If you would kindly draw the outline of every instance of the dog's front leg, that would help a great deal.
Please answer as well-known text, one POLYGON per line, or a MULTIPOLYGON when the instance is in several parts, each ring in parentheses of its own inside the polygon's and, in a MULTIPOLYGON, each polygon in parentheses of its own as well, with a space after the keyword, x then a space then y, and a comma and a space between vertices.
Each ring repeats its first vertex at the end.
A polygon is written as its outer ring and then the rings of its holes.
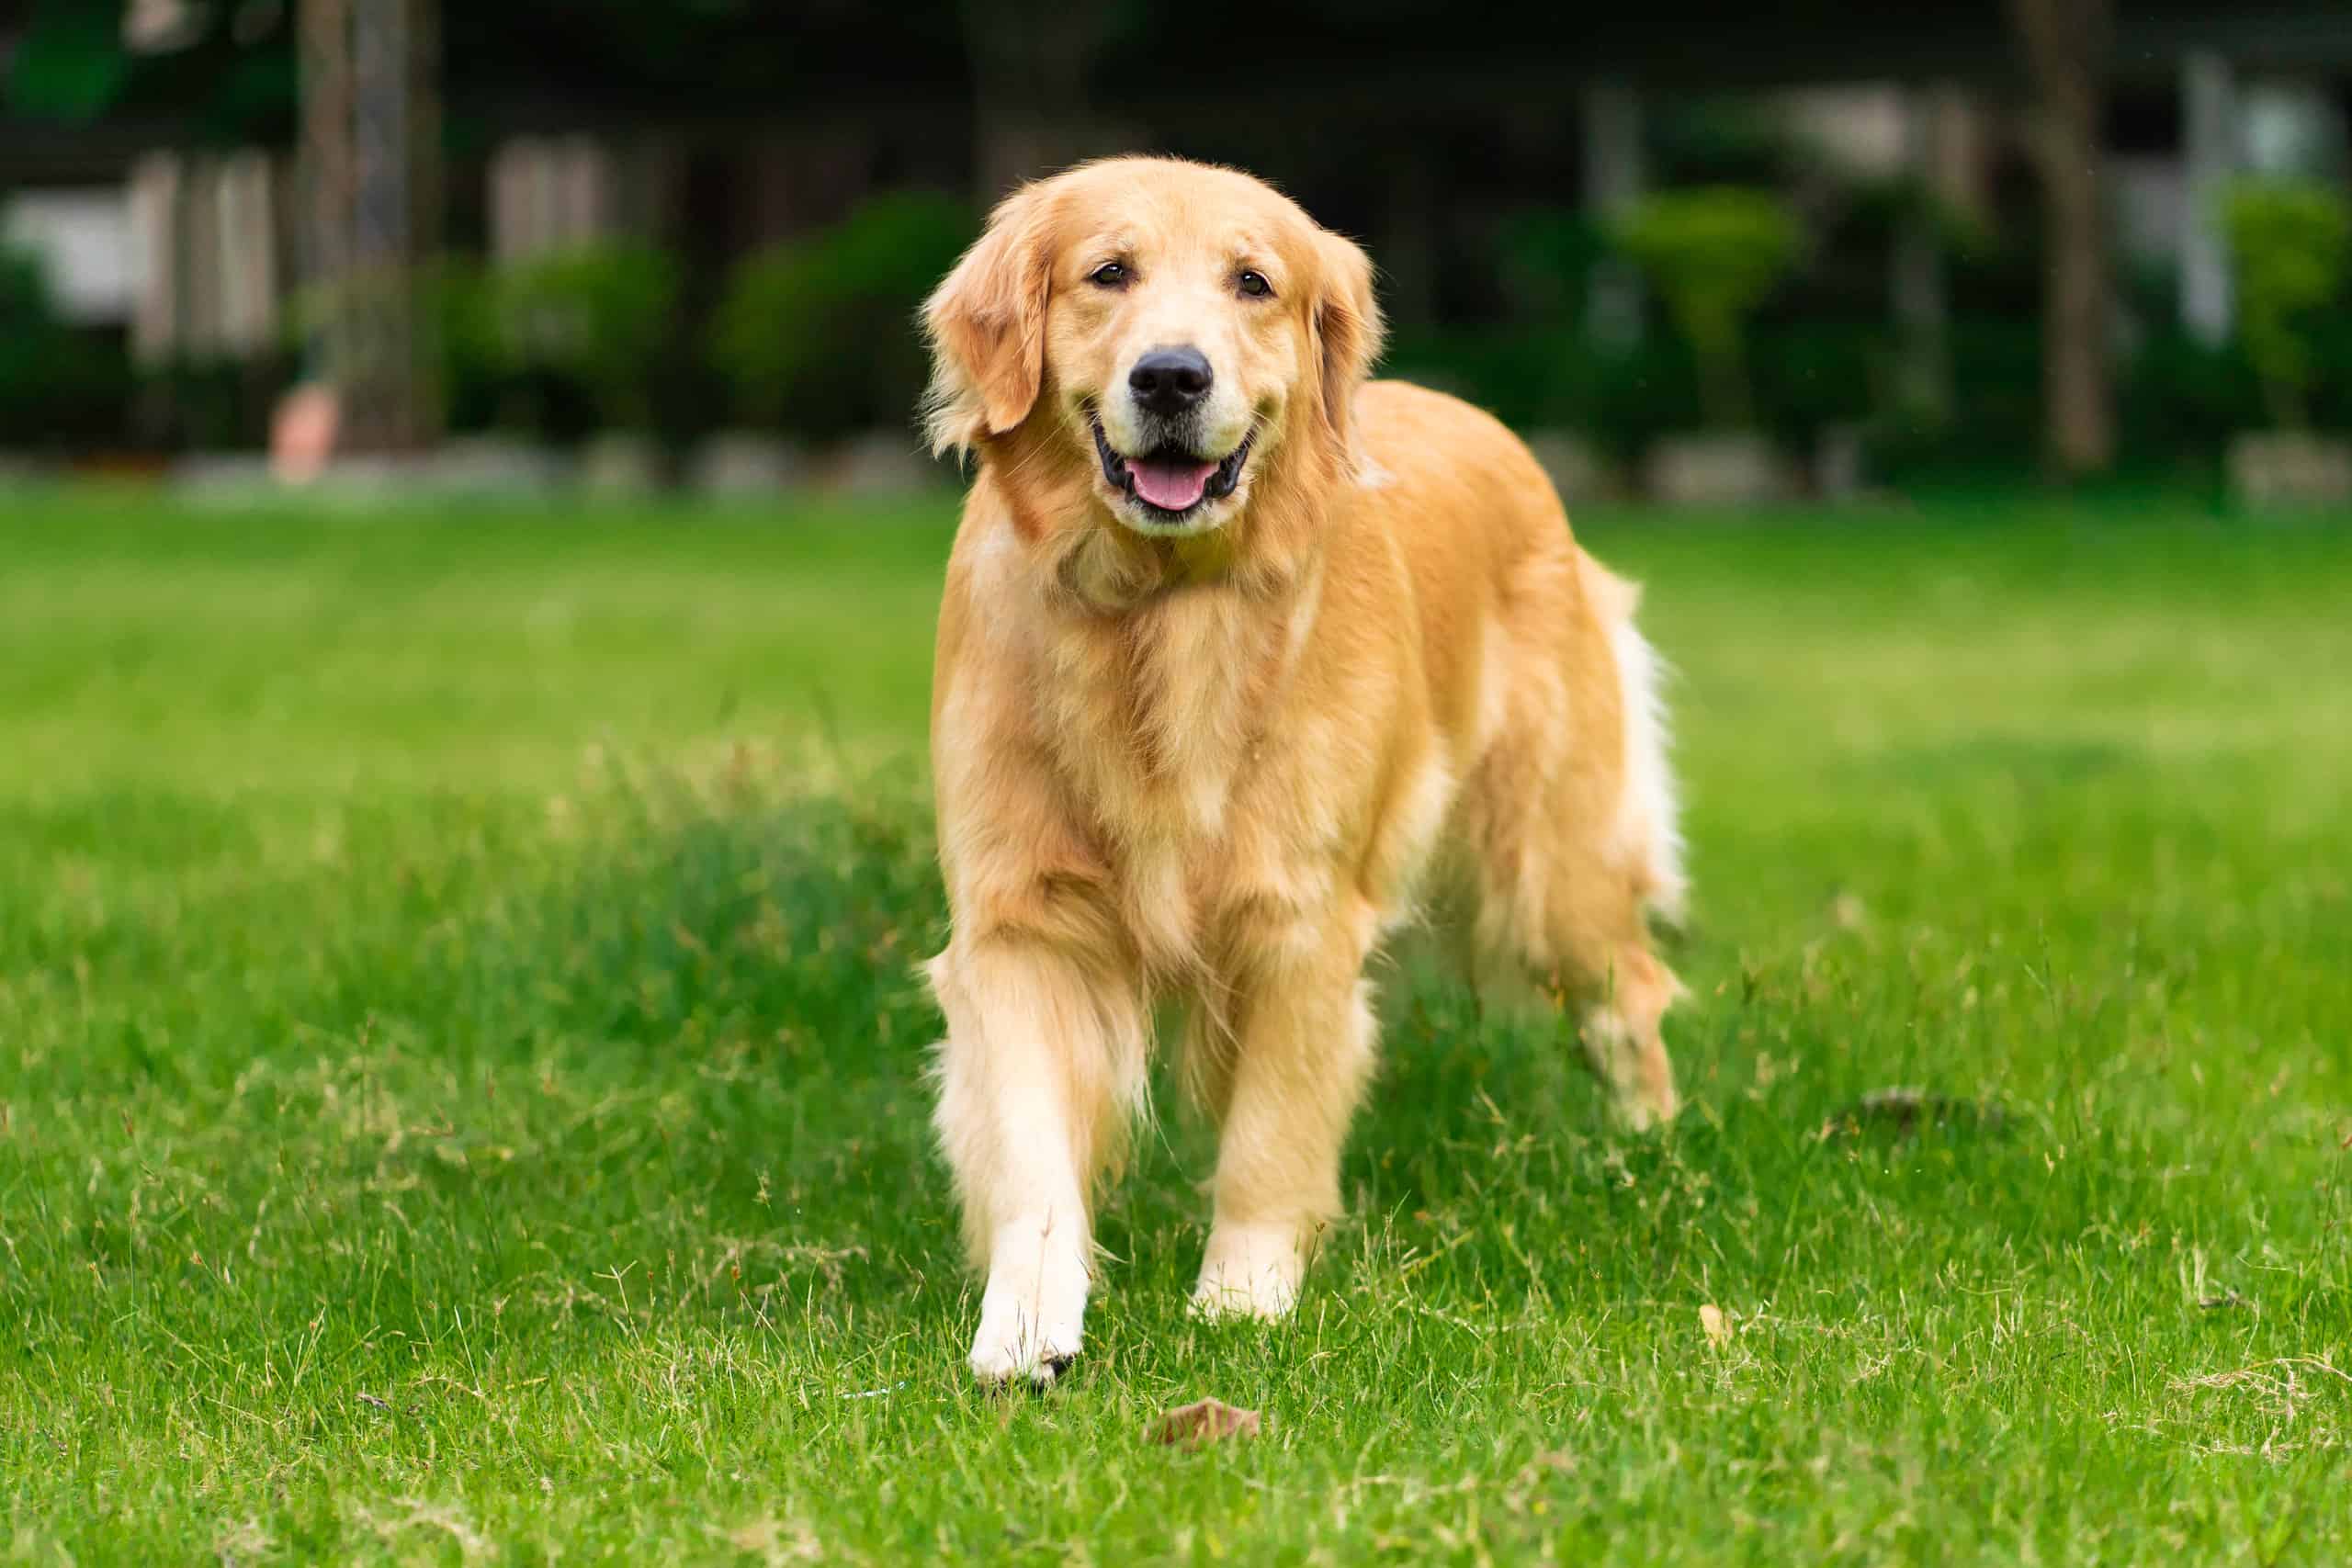
POLYGON ((948 1027, 941 1050, 936 1125, 959 1190, 967 1246, 986 1275, 981 1317, 969 1361, 981 1380, 1050 1382, 1078 1352, 1090 1280, 1091 1187, 1141 1096, 1148 1015, 1137 988, 1126 976, 1044 942, 1001 936, 953 944, 929 968, 948 1027))
POLYGON ((1235 983, 1228 1062, 1212 1094, 1222 1128, 1214 1190, 1215 1214, 1193 1303, 1205 1315, 1279 1318, 1295 1304, 1306 1266, 1321 1230, 1340 1211, 1339 1168, 1348 1128, 1374 1060, 1375 1025, 1362 970, 1370 946, 1371 917, 1367 911, 1325 919, 1250 923, 1240 945, 1247 963, 1235 983))

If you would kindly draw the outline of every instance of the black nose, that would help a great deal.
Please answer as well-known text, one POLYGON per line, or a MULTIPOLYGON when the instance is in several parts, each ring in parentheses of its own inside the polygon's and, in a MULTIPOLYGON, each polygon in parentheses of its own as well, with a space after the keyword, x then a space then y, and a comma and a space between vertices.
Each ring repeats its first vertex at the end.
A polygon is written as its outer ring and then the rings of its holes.
POLYGON ((1132 394, 1137 404, 1157 414, 1172 415, 1185 412, 1199 402, 1214 382, 1210 361, 1197 350, 1189 346, 1154 350, 1141 356, 1128 377, 1132 394))

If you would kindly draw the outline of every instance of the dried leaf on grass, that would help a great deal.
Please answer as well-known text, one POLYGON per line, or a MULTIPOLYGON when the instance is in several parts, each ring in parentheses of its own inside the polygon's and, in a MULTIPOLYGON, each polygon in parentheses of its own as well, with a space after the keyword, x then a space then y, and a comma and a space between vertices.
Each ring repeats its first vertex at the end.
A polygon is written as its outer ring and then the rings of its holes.
POLYGON ((1162 1413, 1150 1429, 1150 1440, 1166 1445, 1176 1445, 1190 1450, 1228 1439, 1242 1440, 1261 1436, 1262 1422, 1259 1412, 1231 1405, 1214 1398, 1205 1398, 1162 1413))

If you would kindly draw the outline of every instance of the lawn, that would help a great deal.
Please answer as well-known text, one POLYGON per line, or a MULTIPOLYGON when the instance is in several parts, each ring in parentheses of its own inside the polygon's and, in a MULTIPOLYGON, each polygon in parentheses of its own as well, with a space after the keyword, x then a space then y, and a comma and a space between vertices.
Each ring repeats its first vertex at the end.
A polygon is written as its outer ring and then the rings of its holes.
POLYGON ((1175 1104, 1104 1205, 1104 1274, 1077 1372, 1046 1395, 980 1393, 962 1365, 977 1300, 925 1128, 924 1050, 938 1025, 910 969, 942 934, 922 795, 922 728, 946 508, 794 514, 232 514, 121 495, 12 504, 0 527, 0 1556, 36 1562, 757 1560, 2339 1562, 2352 1545, 2352 530, 2251 526, 2165 502, 1984 502, 1768 525, 1600 515, 1586 536, 1650 587, 1648 626, 1674 661, 1698 899, 1675 960, 1693 988, 1672 1036, 1691 1110, 1664 1136, 1619 1136, 1562 1043, 1500 1029, 1440 983, 1390 980, 1383 1075, 1346 1164, 1351 1209, 1288 1325, 1202 1327, 1182 1312, 1204 1226, 1208 1138, 1175 1104), (1260 1439, 1187 1455, 1144 1440, 1158 1411, 1205 1393, 1265 1413, 1260 1439), (1909 1127, 1863 1097, 1899 1085, 1936 1095, 1909 1127))

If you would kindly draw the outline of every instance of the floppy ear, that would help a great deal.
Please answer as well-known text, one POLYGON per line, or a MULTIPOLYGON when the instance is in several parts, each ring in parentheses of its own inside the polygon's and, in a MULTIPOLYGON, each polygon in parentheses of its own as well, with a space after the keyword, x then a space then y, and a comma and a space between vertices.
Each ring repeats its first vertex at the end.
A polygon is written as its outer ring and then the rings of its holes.
POLYGON ((933 378, 926 401, 926 426, 933 453, 967 452, 984 438, 1011 432, 1026 418, 1039 393, 1043 373, 1044 329, 1051 261, 1046 204, 1037 186, 1014 192, 997 207, 982 237, 968 250, 924 305, 923 325, 933 353, 933 378))
POLYGON ((1351 415, 1354 396, 1379 355, 1385 327, 1373 290, 1372 263, 1359 245, 1328 231, 1320 237, 1323 276, 1321 292, 1315 308, 1313 329, 1318 354, 1319 397, 1323 422, 1350 468, 1356 467, 1351 415))

